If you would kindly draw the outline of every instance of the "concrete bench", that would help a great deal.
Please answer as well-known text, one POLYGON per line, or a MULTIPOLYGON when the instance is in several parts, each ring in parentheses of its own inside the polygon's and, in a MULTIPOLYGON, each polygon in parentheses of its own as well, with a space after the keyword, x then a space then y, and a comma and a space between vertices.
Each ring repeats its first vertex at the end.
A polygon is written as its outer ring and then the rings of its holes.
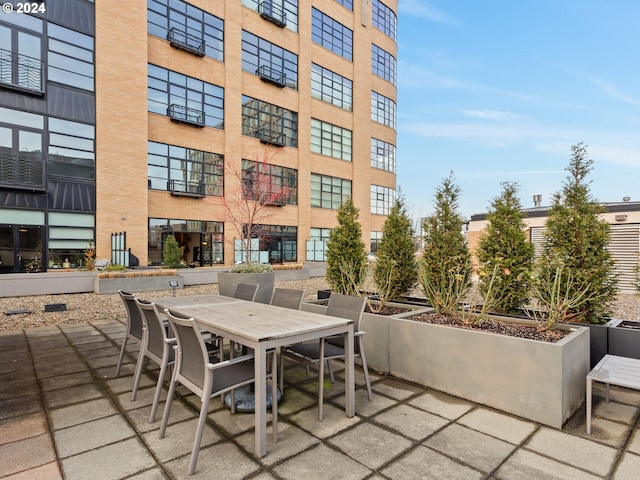
POLYGON ((586 428, 587 434, 591 434, 592 393, 592 385, 595 380, 606 384, 606 401, 609 402, 609 385, 615 385, 640 390, 640 360, 612 355, 607 354, 602 359, 587 375, 586 380, 586 428))

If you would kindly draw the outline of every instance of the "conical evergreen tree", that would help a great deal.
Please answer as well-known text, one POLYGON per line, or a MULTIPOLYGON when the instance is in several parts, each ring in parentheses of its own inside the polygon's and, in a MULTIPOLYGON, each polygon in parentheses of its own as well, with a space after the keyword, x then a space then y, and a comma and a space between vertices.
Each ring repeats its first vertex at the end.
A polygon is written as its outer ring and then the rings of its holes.
POLYGON ((180 263, 181 252, 180 247, 174 235, 168 235, 165 240, 163 250, 163 261, 164 265, 173 268, 177 267, 180 263))
POLYGON ((417 284, 417 264, 415 259, 414 232, 411 220, 407 213, 403 197, 399 194, 383 226, 383 234, 376 253, 377 259, 373 276, 375 284, 380 287, 384 284, 390 299, 409 292, 417 284))
POLYGON ((339 208, 337 214, 338 226, 331 231, 327 244, 326 257, 327 265, 326 278, 333 291, 340 293, 353 295, 359 293, 358 290, 364 280, 366 273, 366 256, 362 239, 362 229, 358 221, 359 213, 350 197, 339 208))
POLYGON ((572 153, 569 165, 566 169, 569 173, 560 192, 555 193, 546 224, 544 252, 538 262, 539 275, 542 280, 551 282, 558 268, 563 268, 571 278, 571 294, 575 296, 584 290, 589 299, 581 305, 579 309, 571 312, 572 320, 599 323, 610 314, 611 303, 615 299, 617 291, 617 281, 614 275, 614 262, 608 249, 609 237, 609 225, 598 216, 604 212, 604 208, 593 199, 586 179, 593 167, 593 160, 589 159, 586 146, 580 143, 571 147, 572 153))
POLYGON ((480 240, 477 252, 480 273, 479 288, 483 295, 490 295, 492 299, 492 309, 504 313, 516 313, 527 303, 534 251, 534 245, 529 242, 525 233, 526 226, 524 222, 525 214, 522 209, 517 193, 519 187, 517 183, 503 181, 501 195, 492 200, 491 208, 487 216, 488 226, 480 240))

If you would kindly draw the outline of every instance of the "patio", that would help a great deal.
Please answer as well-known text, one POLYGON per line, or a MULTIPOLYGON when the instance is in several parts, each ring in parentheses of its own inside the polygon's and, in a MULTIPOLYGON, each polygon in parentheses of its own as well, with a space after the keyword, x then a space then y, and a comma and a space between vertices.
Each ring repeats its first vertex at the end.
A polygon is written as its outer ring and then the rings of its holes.
MULTIPOLYGON (((606 404, 603 384, 594 385, 594 413, 591 436, 586 435, 584 406, 558 431, 448 395, 372 373, 373 401, 368 402, 361 370, 356 369, 356 418, 345 418, 343 378, 339 369, 336 383, 325 390, 325 420, 317 421, 317 377, 294 365, 286 369, 284 399, 280 405, 279 441, 275 444, 268 435, 268 454, 259 460, 253 453, 253 414, 232 414, 217 401, 213 401, 194 478, 316 479, 413 478, 507 479, 540 478, 587 478, 636 479, 640 468, 640 437, 637 424, 640 405, 640 393, 611 386, 611 402, 606 404)), ((159 419, 151 425, 148 420, 157 370, 145 371, 136 403, 129 400, 137 345, 133 345, 119 378, 112 378, 125 327, 120 321, 100 322, 2 332, 0 340, 0 478, 94 479, 153 479, 186 477, 199 405, 198 399, 179 390, 180 400, 174 403, 166 439, 158 440, 159 419)))

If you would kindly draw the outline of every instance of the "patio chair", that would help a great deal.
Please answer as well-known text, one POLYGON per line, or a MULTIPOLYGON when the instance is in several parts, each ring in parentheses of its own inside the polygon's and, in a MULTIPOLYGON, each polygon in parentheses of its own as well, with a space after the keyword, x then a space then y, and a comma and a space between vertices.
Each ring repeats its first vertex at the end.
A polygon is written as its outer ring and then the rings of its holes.
POLYGON ((254 302, 258 289, 258 285, 252 284, 238 283, 235 291, 233 297, 234 298, 250 301, 254 302))
POLYGON ((136 299, 136 303, 140 311, 144 326, 144 338, 136 367, 131 401, 135 402, 143 365, 147 358, 158 364, 160 368, 150 415, 149 422, 154 422, 165 376, 167 368, 173 366, 174 362, 175 354, 173 347, 175 344, 175 338, 169 338, 163 317, 159 313, 155 304, 147 301, 136 299))
POLYGON ((143 322, 133 294, 119 290, 118 292, 122 300, 126 310, 127 320, 126 330, 121 349, 116 366, 115 377, 119 376, 120 371, 125 351, 126 346, 129 340, 133 340, 139 343, 142 349, 143 333, 143 322))
MULTIPOLYGON (((307 365, 317 365, 319 370, 318 415, 319 420, 323 420, 324 370, 325 360, 327 363, 331 380, 334 380, 329 360, 345 359, 344 340, 343 336, 323 338, 316 342, 299 344, 281 348, 281 356, 291 358, 307 365)), ((326 315, 354 320, 354 354, 361 359, 369 400, 372 400, 372 393, 364 349, 362 341, 365 332, 360 331, 360 322, 366 302, 366 297, 356 297, 332 293, 329 299, 326 315)), ((284 365, 284 359, 282 357, 280 371, 280 388, 283 389, 284 365)))
POLYGON ((271 299, 270 304, 273 305, 296 310, 300 310, 306 290, 299 289, 275 288, 271 299))
MULTIPOLYGON (((247 355, 216 363, 210 363, 206 348, 197 324, 193 318, 185 318, 169 310, 165 310, 176 336, 177 344, 176 362, 167 397, 159 434, 159 438, 164 438, 176 386, 178 382, 195 394, 200 397, 201 405, 200 414, 193 446, 189 471, 190 475, 194 473, 198 457, 204 427, 208 413, 208 407, 210 399, 231 391, 231 411, 235 414, 235 404, 234 389, 254 383, 254 366, 252 362, 254 355, 247 355)), ((276 379, 272 377, 272 405, 274 442, 277 437, 277 396, 275 390, 276 379)))

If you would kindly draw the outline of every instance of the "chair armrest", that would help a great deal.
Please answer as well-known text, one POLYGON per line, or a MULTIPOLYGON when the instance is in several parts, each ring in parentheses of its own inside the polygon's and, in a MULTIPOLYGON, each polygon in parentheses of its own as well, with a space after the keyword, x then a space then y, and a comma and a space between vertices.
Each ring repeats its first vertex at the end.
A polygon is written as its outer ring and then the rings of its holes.
POLYGON ((231 359, 222 361, 214 364, 210 363, 207 364, 207 369, 211 371, 217 369, 221 368, 238 363, 241 363, 255 358, 255 354, 249 354, 245 355, 231 359))
POLYGON ((366 331, 356 331, 358 332, 354 332, 354 337, 363 336, 366 334, 366 331))
POLYGON ((166 338, 164 342, 170 345, 175 345, 177 341, 176 342, 176 338, 166 338))

